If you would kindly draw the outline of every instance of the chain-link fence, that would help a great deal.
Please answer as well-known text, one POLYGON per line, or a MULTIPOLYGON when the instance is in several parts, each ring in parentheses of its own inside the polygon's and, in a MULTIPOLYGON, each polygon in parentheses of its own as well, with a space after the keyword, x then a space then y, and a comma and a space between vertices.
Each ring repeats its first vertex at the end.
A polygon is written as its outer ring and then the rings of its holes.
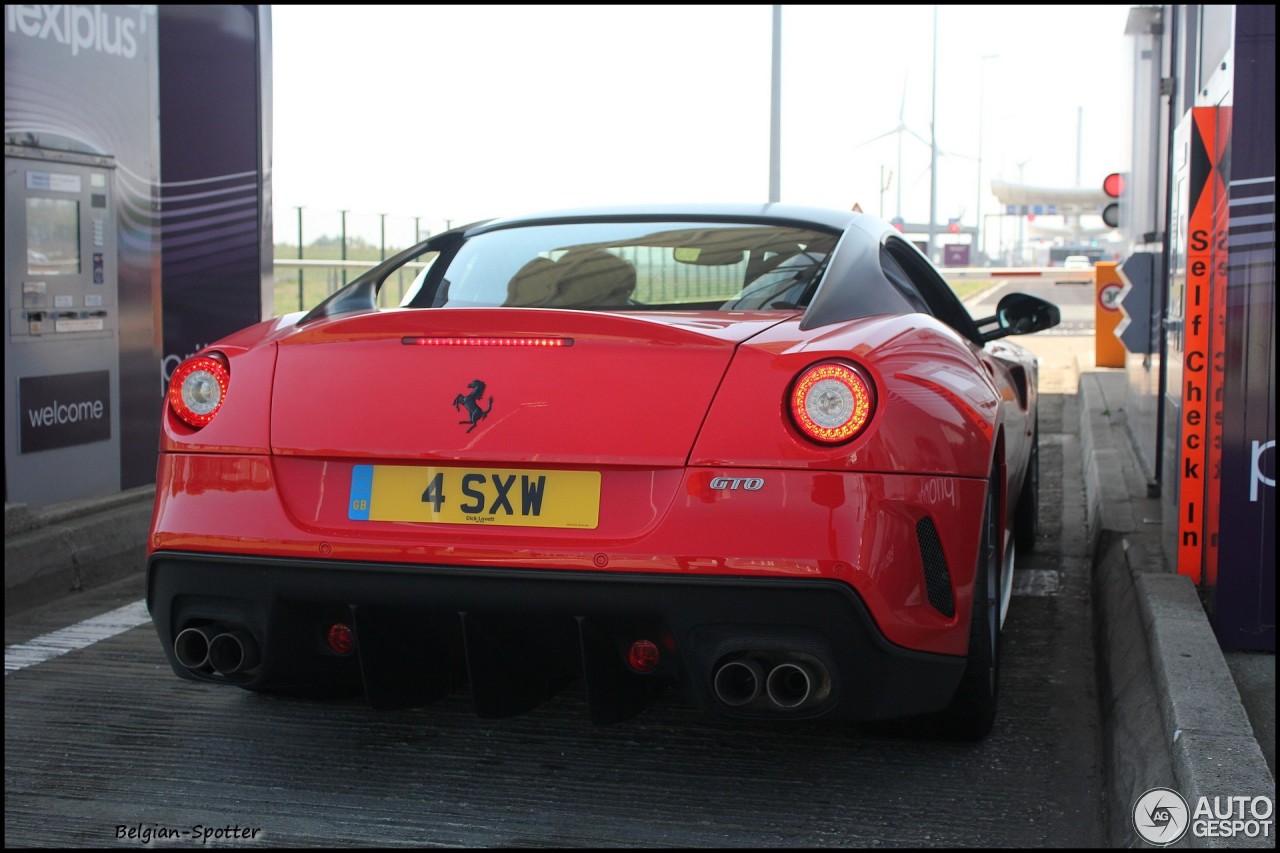
MULTIPOLYGON (((369 267, 449 226, 450 222, 421 217, 296 207, 277 212, 275 219, 274 261, 275 314, 280 315, 313 307, 369 267)), ((416 270, 411 268, 399 272, 385 283, 380 298, 381 305, 395 305, 409 287, 416 270)))

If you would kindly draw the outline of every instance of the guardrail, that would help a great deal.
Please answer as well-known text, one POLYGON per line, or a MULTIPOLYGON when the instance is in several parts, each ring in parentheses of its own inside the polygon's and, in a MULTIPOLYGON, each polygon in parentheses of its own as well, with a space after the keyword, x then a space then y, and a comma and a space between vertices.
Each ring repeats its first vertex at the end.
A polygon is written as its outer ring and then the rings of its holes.
MULTIPOLYGON (((275 300, 277 315, 297 310, 308 310, 348 282, 351 272, 359 273, 378 265, 380 260, 359 260, 275 258, 275 269, 297 270, 297 280, 277 273, 275 300)), ((1071 270, 1059 267, 943 267, 938 270, 948 283, 1034 279, 1051 283, 1093 285, 1095 280, 1094 270, 1071 270)), ((421 262, 410 262, 401 267, 385 284, 378 300, 385 308, 398 305, 419 270, 426 265, 421 262)))
POLYGON ((1060 267, 981 267, 953 268, 943 267, 938 270, 947 281, 979 280, 990 279, 1028 279, 1032 278, 1058 283, 1094 284, 1095 274, 1094 269, 1067 269, 1060 267))
MULTIPOLYGON (((353 277, 380 264, 381 260, 318 259, 276 258, 272 260, 275 270, 275 313, 279 315, 298 310, 308 310, 343 286, 353 277), (294 269, 298 272, 295 279, 291 274, 294 269), (282 269, 290 271, 281 274, 282 269)), ((398 305, 416 275, 426 264, 419 261, 404 263, 384 285, 379 295, 379 303, 385 307, 398 305)))
MULTIPOLYGON (((378 265, 381 261, 323 259, 298 259, 276 258, 272 260, 276 267, 284 267, 310 269, 331 268, 344 269, 369 269, 378 265)), ((423 266, 419 262, 418 267, 423 266)))

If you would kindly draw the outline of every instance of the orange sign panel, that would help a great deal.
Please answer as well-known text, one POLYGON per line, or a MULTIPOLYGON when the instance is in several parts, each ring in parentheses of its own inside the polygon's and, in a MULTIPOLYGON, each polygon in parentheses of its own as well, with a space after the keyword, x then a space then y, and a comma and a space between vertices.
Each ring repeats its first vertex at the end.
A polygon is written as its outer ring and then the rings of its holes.
POLYGON ((1116 301, 1124 287, 1118 271, 1118 264, 1111 262, 1100 262, 1095 265, 1095 364, 1099 367, 1124 367, 1126 363, 1126 349, 1115 332, 1123 316, 1116 301))
POLYGON ((1179 477, 1178 572, 1198 583, 1216 583, 1224 353, 1228 215, 1226 179, 1218 167, 1225 161, 1229 136, 1229 110, 1217 108, 1192 109, 1191 146, 1199 156, 1191 157, 1203 167, 1192 170, 1186 241, 1186 269, 1183 328, 1183 388, 1181 394, 1181 437, 1179 477))

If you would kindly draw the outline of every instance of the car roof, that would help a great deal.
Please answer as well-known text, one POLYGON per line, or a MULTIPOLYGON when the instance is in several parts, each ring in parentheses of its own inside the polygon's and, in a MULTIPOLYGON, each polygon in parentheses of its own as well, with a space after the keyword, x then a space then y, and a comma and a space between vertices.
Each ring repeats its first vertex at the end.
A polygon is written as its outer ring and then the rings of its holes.
POLYGON ((865 230, 875 233, 890 225, 866 214, 824 208, 775 203, 757 204, 650 204, 579 207, 490 220, 471 227, 465 232, 468 237, 487 231, 529 225, 597 219, 636 219, 704 221, 745 221, 795 225, 843 231, 857 221, 865 230))

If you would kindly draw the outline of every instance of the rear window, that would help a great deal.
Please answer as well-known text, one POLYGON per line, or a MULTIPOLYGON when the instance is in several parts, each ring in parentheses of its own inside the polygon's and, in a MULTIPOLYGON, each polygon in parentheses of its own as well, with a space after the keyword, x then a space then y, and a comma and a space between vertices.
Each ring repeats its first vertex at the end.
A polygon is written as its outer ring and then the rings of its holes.
POLYGON ((536 307, 593 310, 792 310, 806 306, 813 293, 839 235, 794 227, 745 223, 595 222, 514 227, 481 233, 465 241, 451 257, 440 257, 418 279, 401 303, 407 307, 536 307))

